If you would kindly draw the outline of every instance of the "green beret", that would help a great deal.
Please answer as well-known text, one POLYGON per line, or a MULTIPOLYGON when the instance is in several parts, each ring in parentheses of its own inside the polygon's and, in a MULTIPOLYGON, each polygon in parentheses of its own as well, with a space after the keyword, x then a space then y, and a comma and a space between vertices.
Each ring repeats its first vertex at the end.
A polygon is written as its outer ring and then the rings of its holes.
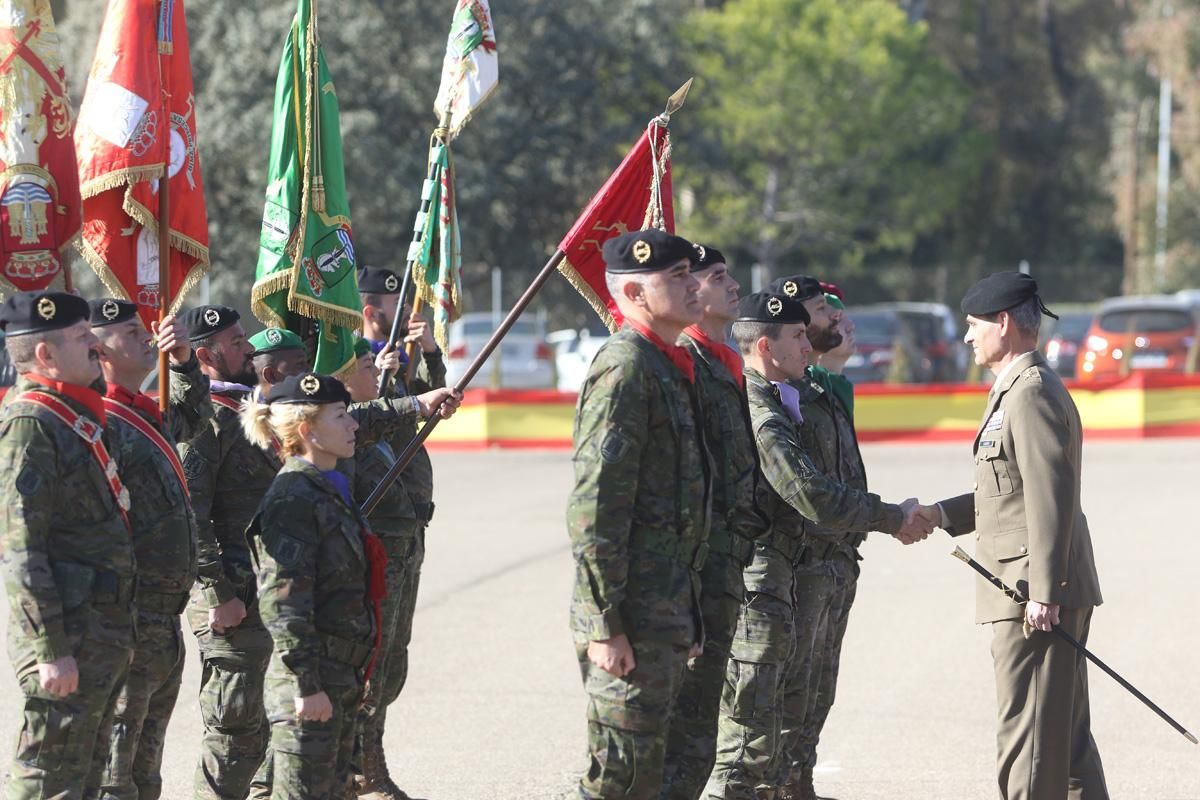
POLYGON ((250 337, 248 341, 254 349, 254 356, 283 350, 304 349, 304 344, 301 338, 295 333, 287 329, 271 327, 263 330, 250 337))
POLYGON ((356 360, 372 353, 371 343, 363 337, 356 337, 354 344, 354 352, 356 360))

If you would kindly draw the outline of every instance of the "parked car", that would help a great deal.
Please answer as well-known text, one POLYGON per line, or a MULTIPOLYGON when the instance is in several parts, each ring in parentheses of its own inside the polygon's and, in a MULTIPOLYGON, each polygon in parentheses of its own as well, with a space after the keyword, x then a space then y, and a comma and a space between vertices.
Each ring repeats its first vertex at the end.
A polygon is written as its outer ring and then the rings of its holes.
POLYGON ((1042 347, 1049 365, 1053 369, 1063 378, 1071 379, 1076 377, 1076 364, 1079 352, 1083 345, 1096 314, 1093 310, 1077 311, 1055 309, 1060 318, 1056 321, 1048 318, 1042 347))
POLYGON ((566 329, 550 332, 545 339, 554 350, 558 390, 566 392, 577 392, 582 385, 594 356, 608 338, 608 332, 601 325, 599 334, 590 329, 566 329))
POLYGON ((1197 329, 1200 324, 1200 312, 1187 301, 1178 297, 1149 295, 1117 298, 1102 303, 1084 341, 1084 345, 1077 359, 1077 379, 1084 381, 1117 377, 1134 370, 1151 370, 1173 372, 1193 371, 1196 365, 1197 329))
POLYGON ((910 325, 925 362, 926 380, 937 382, 954 382, 963 379, 968 365, 969 351, 959 330, 958 318, 948 305, 938 303, 897 302, 881 305, 896 309, 910 325))
POLYGON ((928 379, 928 363, 909 325, 901 314, 893 308, 873 306, 848 308, 845 313, 854 321, 857 351, 846 363, 843 374, 855 383, 887 382, 922 382, 928 379))
MULTIPOLYGON (((473 385, 482 387, 496 386, 495 376, 498 368, 498 388, 531 389, 553 389, 556 382, 552 351, 546 340, 542 325, 532 317, 518 319, 474 380, 473 385)), ((473 312, 465 314, 449 326, 447 337, 447 384, 452 385, 461 377, 497 327, 497 319, 489 312, 473 312)))

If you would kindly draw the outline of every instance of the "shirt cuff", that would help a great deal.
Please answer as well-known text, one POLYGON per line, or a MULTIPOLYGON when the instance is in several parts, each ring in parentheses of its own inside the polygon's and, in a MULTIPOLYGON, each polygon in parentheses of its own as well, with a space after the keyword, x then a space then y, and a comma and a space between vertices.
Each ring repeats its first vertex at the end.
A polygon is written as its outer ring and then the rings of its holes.
POLYGON ((588 638, 593 641, 605 641, 624 634, 625 630, 619 612, 615 608, 588 616, 588 638))
POLYGON ((64 632, 60 630, 56 632, 48 632, 44 635, 35 638, 32 642, 34 653, 38 663, 47 664, 68 656, 73 656, 74 653, 64 632))
POLYGON ((213 608, 237 597, 237 591, 231 582, 227 580, 219 580, 202 587, 202 593, 209 608, 213 608))
POLYGON ((951 522, 941 502, 936 504, 940 514, 940 527, 944 530, 948 531, 951 530, 951 522))

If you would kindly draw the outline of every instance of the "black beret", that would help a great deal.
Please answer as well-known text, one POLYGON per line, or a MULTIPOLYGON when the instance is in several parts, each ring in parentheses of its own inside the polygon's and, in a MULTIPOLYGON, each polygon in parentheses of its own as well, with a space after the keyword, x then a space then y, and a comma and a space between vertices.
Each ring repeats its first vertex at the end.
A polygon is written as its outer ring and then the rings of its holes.
POLYGON ((699 254, 688 240, 651 227, 650 230, 629 232, 610 239, 605 242, 602 250, 607 272, 619 274, 628 273, 647 273, 659 271, 672 267, 682 260, 687 259, 693 267, 699 261, 699 254))
POLYGON ((961 302, 961 309, 965 314, 980 317, 998 313, 1012 308, 1032 298, 1037 298, 1041 312, 1056 319, 1059 318, 1046 308, 1038 296, 1037 282, 1029 275, 1018 272, 1008 271, 990 274, 968 289, 961 302))
POLYGON ((751 322, 785 324, 810 323, 811 318, 802 300, 770 292, 760 292, 746 295, 739 301, 736 322, 751 322))
POLYGON ((768 285, 768 291, 803 301, 811 299, 824 293, 821 283, 813 277, 804 275, 793 275, 777 279, 768 285))
POLYGON ((205 305, 187 310, 180 315, 179 320, 189 340, 193 342, 209 337, 239 322, 240 314, 234 309, 219 305, 205 305))
POLYGON ((89 301, 90 315, 90 323, 93 328, 111 325, 127 321, 137 315, 138 309, 137 304, 128 301, 111 298, 103 298, 89 301))
POLYGON ((394 272, 388 269, 366 266, 357 272, 359 292, 382 295, 399 294, 402 283, 401 278, 394 272))
POLYGON ((709 267, 719 263, 727 263, 723 254, 714 247, 698 244, 693 245, 699 257, 692 268, 694 271, 707 269, 709 267))
POLYGON ((349 393, 342 382, 333 377, 314 373, 304 373, 287 377, 268 392, 266 399, 267 404, 308 404, 319 405, 341 403, 349 405, 352 401, 349 393))
POLYGON ((8 297, 0 308, 0 327, 7 336, 11 336, 59 330, 89 319, 90 312, 87 301, 75 295, 57 291, 19 292, 8 297))

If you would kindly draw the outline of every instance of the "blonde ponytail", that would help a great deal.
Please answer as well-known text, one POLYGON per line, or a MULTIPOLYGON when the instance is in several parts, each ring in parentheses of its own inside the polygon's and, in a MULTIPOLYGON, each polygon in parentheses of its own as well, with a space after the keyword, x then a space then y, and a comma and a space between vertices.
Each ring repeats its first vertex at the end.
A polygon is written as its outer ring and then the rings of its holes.
POLYGON ((316 404, 279 404, 271 405, 261 402, 251 394, 244 402, 240 412, 242 425, 246 438, 252 443, 264 449, 271 449, 278 443, 280 449, 286 455, 297 455, 303 451, 298 429, 300 424, 313 418, 319 413, 321 406, 316 404))

